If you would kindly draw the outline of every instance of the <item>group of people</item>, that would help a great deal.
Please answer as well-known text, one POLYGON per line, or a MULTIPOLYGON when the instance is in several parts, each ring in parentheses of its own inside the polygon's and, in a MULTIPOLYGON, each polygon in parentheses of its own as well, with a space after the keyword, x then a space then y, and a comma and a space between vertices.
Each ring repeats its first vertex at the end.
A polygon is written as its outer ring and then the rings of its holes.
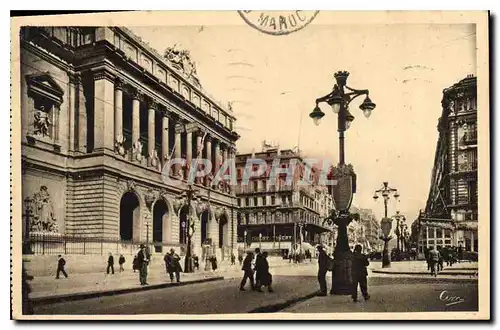
POLYGON ((438 272, 442 271, 444 267, 444 263, 446 262, 447 266, 451 266, 455 263, 460 262, 463 257, 463 252, 461 247, 443 247, 445 248, 440 247, 436 248, 431 246, 429 249, 425 249, 424 252, 428 268, 433 276, 437 276, 438 272))
MULTIPOLYGON (((362 253, 362 246, 358 244, 354 248, 351 259, 352 263, 351 267, 352 289, 351 297, 354 302, 358 302, 358 286, 359 286, 363 297, 366 302, 370 297, 368 293, 367 282, 367 275, 368 277, 367 267, 369 264, 368 257, 362 253)), ((323 246, 320 245, 317 247, 318 251, 318 280, 320 288, 319 296, 327 296, 327 290, 326 275, 328 271, 332 271, 332 289, 330 290, 330 294, 334 294, 333 289, 335 277, 333 272, 335 272, 334 261, 324 250, 323 246)))
POLYGON ((244 287, 245 287, 247 281, 250 280, 251 289, 254 291, 262 292, 262 286, 266 286, 269 292, 273 292, 272 285, 272 276, 269 271, 269 264, 267 258, 269 253, 265 252, 261 252, 259 248, 255 248, 255 252, 248 252, 243 262, 242 269, 244 273, 242 280, 240 284, 240 291, 245 291, 244 287))

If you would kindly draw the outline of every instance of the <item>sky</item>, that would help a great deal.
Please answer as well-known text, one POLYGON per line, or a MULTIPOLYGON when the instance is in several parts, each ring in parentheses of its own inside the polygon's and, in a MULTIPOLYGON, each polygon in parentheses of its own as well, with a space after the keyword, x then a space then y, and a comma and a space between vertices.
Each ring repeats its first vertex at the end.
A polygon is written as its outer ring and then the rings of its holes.
POLYGON ((326 13, 320 12, 313 22, 301 30, 285 36, 273 36, 262 33, 244 23, 201 26, 194 23, 196 19, 192 17, 186 26, 128 27, 162 54, 166 47, 175 45, 189 50, 196 64, 199 79, 204 89, 224 104, 231 100, 236 118, 235 129, 242 136, 237 143, 238 152, 261 151, 262 140, 273 141, 283 149, 298 147, 304 157, 326 157, 334 163, 338 163, 338 146, 337 119, 328 105, 320 105, 326 115, 319 126, 315 126, 309 116, 315 105, 315 99, 329 93, 334 85, 334 72, 342 70, 349 71, 348 86, 358 89, 369 89, 371 99, 377 105, 370 118, 365 118, 359 108, 362 97, 352 102, 350 110, 355 119, 346 135, 346 163, 352 163, 357 174, 357 191, 352 204, 373 210, 379 219, 383 214, 383 201, 373 201, 373 193, 386 181, 400 192, 400 201, 389 204, 389 215, 400 209, 410 224, 424 207, 428 195, 435 150, 438 136, 437 123, 441 113, 442 90, 476 72, 476 47, 475 24, 357 24, 345 22, 336 25, 326 13))

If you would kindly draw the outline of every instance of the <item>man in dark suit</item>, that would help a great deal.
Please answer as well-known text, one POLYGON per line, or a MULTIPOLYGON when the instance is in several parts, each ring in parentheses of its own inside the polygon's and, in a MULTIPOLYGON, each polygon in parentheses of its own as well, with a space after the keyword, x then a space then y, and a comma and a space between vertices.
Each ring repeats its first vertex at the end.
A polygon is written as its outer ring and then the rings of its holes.
POLYGON ((243 261, 243 265, 241 269, 244 271, 244 275, 240 285, 240 291, 245 291, 244 287, 246 284, 248 278, 250 281, 251 289, 255 291, 254 275, 253 277, 252 263, 254 256, 252 252, 248 252, 247 255, 243 261))
POLYGON ((137 266, 139 270, 139 274, 140 284, 143 285, 148 285, 147 280, 147 268, 149 261, 149 256, 143 244, 140 244, 140 249, 137 255, 137 266))
POLYGON ((261 253, 260 248, 256 248, 255 251, 255 282, 256 282, 255 286, 255 290, 261 292, 262 292, 261 288, 262 284, 262 279, 265 273, 264 270, 265 267, 263 258, 261 253))
POLYGON ((109 253, 107 268, 107 274, 111 273, 110 272, 110 268, 112 272, 113 275, 114 273, 114 258, 112 254, 113 253, 109 253))
POLYGON ((362 246, 358 244, 354 247, 354 252, 352 256, 352 268, 351 272, 352 276, 353 284, 352 298, 354 302, 357 302, 357 288, 359 283, 361 292, 366 302, 370 297, 367 290, 367 277, 368 275, 367 270, 367 266, 370 264, 366 255, 362 254, 362 246))
POLYGON ((58 263, 56 275, 56 279, 59 279, 59 274, 61 273, 67 278, 68 276, 66 272, 65 271, 65 265, 66 263, 64 258, 60 255, 58 255, 58 263))

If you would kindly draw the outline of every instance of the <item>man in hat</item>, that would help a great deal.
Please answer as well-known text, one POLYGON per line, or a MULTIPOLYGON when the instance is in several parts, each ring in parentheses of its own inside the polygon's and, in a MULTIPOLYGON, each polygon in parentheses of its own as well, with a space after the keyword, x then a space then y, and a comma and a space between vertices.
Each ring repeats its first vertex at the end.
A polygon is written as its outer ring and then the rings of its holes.
POLYGON ((180 282, 180 273, 182 270, 180 263, 180 257, 177 253, 176 255, 174 248, 170 249, 170 253, 167 253, 164 258, 165 263, 166 267, 166 270, 169 275, 171 282, 173 282, 174 278, 174 273, 177 282, 180 282))
POLYGON ((327 289, 326 276, 328 269, 328 263, 330 258, 328 256, 324 250, 324 248, 321 244, 317 246, 318 254, 318 280, 320 288, 319 296, 327 296, 327 289))
POLYGON ((140 284, 143 285, 148 285, 147 280, 147 268, 149 261, 149 256, 145 248, 144 244, 140 244, 140 249, 137 255, 137 266, 139 270, 139 274, 140 284))
POLYGON ((354 249, 354 253, 352 255, 352 267, 351 272, 353 281, 353 285, 352 298, 354 302, 358 302, 357 295, 357 288, 359 283, 361 291, 365 301, 371 297, 368 295, 367 282, 367 278, 368 274, 367 271, 367 267, 369 263, 367 256, 362 253, 362 247, 360 244, 356 244, 354 249))

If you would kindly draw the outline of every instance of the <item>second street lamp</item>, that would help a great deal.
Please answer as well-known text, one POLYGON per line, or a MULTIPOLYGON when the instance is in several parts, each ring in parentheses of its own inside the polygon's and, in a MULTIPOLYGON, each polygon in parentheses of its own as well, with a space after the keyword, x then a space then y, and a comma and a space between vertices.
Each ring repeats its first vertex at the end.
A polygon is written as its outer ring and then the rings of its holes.
POLYGON ((356 176, 351 164, 345 164, 345 154, 344 133, 350 127, 354 117, 349 111, 349 105, 357 97, 364 95, 365 98, 360 107, 367 119, 376 105, 369 99, 369 90, 357 90, 347 86, 347 80, 349 73, 345 71, 339 71, 334 74, 336 82, 331 93, 317 99, 315 108, 309 115, 317 126, 321 120, 326 115, 320 110, 319 103, 326 103, 331 106, 333 113, 338 115, 337 128, 339 136, 339 163, 336 167, 332 169, 331 176, 338 183, 329 189, 335 203, 335 208, 325 220, 330 226, 337 225, 338 232, 334 255, 334 265, 331 294, 344 295, 352 294, 352 280, 350 272, 351 266, 351 252, 349 248, 347 227, 353 219, 358 219, 359 215, 350 213, 349 209, 352 201, 353 195, 356 191, 356 176))
POLYGON ((379 194, 383 197, 384 201, 384 217, 381 221, 381 227, 383 235, 381 238, 384 242, 383 254, 382 261, 382 268, 390 268, 390 256, 388 248, 388 242, 393 238, 389 235, 392 227, 392 219, 388 217, 388 204, 391 193, 396 200, 400 196, 397 189, 389 187, 388 182, 383 182, 383 188, 376 190, 373 197, 375 201, 379 198, 379 194))

